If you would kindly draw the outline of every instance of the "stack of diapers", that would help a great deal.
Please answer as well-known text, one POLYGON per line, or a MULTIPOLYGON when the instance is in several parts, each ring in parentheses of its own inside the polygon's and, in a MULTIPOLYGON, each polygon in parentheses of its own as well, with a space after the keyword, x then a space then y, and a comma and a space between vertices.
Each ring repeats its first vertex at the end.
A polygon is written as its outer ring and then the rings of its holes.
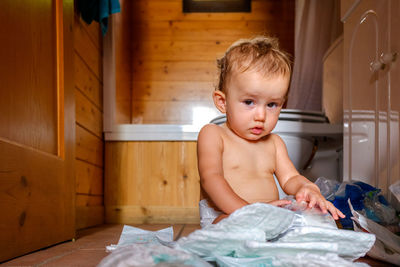
MULTIPOLYGON (((207 266, 208 262, 212 262, 220 266, 332 266, 368 266, 367 264, 352 262, 356 259, 365 255, 376 241, 373 234, 337 229, 336 225, 331 216, 316 209, 306 209, 306 203, 298 204, 293 200, 292 204, 282 208, 262 203, 257 203, 245 206, 217 224, 210 224, 175 242, 170 242, 171 238, 168 242, 162 241, 157 245, 153 243, 148 246, 139 243, 140 247, 130 244, 128 250, 139 256, 139 250, 151 250, 151 254, 147 252, 140 255, 147 255, 146 261, 142 265, 151 266, 156 266, 162 263, 177 266, 181 264, 189 263, 193 266, 207 266)), ((120 255, 115 255, 119 257, 117 261, 110 260, 112 255, 125 247, 117 248, 114 252, 104 259, 99 266, 112 266, 104 263, 113 262, 113 266, 136 266, 140 265, 130 265, 122 259, 120 255)), ((127 250, 122 251, 129 254, 127 250)))
POLYGON ((365 255, 375 242, 375 236, 371 234, 337 229, 335 222, 330 215, 324 214, 318 209, 306 209, 306 203, 297 204, 293 199, 293 203, 283 208, 276 207, 268 204, 257 203, 246 206, 236 211, 227 218, 215 225, 211 224, 177 241, 175 248, 198 255, 208 261, 214 261, 220 266, 259 266, 263 264, 267 266, 366 266, 362 263, 353 263, 354 260, 365 255))

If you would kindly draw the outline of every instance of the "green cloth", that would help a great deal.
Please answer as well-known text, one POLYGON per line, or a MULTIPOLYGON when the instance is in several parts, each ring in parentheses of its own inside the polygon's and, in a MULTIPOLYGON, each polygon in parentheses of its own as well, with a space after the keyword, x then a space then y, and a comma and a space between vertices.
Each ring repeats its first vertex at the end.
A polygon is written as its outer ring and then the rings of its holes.
POLYGON ((120 12, 120 5, 119 0, 76 0, 76 6, 81 15, 82 19, 89 25, 94 20, 100 23, 102 34, 105 35, 108 28, 108 16, 114 13, 120 12))

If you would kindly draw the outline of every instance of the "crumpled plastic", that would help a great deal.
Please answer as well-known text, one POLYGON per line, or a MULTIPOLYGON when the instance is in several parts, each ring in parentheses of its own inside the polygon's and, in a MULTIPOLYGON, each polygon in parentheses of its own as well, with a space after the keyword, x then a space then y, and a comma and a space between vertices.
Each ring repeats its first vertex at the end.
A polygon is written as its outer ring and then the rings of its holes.
MULTIPOLYGON (((320 212, 317 217, 318 210, 302 210, 301 205, 294 211, 262 203, 255 203, 238 209, 228 217, 217 224, 207 226, 177 241, 175 248, 195 254, 209 261, 215 261, 221 265, 232 266, 233 262, 239 262, 237 266, 255 266, 262 263, 272 266, 286 266, 290 265, 297 266, 297 262, 307 262, 310 254, 320 263, 314 266, 326 266, 327 262, 334 263, 338 266, 343 266, 343 262, 347 262, 350 267, 351 261, 365 255, 375 242, 375 235, 338 229, 329 222, 330 215, 320 212), (329 255, 337 255, 332 259, 329 255), (252 262, 244 265, 244 261, 252 262)), ((296 206, 292 204, 291 209, 296 206)))
POLYGON ((177 250, 158 244, 130 244, 118 248, 100 262, 98 267, 117 267, 140 266, 182 266, 207 267, 211 267, 211 265, 197 256, 183 251, 177 250))
POLYGON ((376 235, 376 239, 375 243, 371 249, 367 253, 370 257, 395 264, 400 266, 400 237, 391 232, 384 227, 369 219, 365 217, 360 213, 354 210, 351 202, 349 200, 349 205, 353 216, 352 218, 354 225, 354 230, 357 231, 363 232, 367 231, 376 235))
POLYGON ((168 230, 171 237, 167 238, 159 233, 148 231, 142 232, 132 229, 122 232, 132 236, 120 238, 121 243, 116 246, 111 254, 102 260, 99 267, 116 266, 183 266, 210 266, 207 261, 214 262, 219 266, 346 266, 369 266, 362 263, 353 263, 352 260, 365 255, 375 242, 375 236, 370 234, 337 229, 332 218, 329 214, 324 214, 318 209, 305 209, 306 203, 296 203, 294 199, 286 208, 280 208, 264 203, 254 203, 237 210, 228 217, 216 224, 211 224, 184 237, 175 242, 171 241, 174 233, 168 230), (139 233, 140 237, 134 236, 133 232, 139 233))
POLYGON ((173 241, 173 226, 167 228, 156 231, 151 231, 145 230, 135 227, 124 225, 123 229, 121 233, 119 241, 117 245, 110 245, 106 247, 106 251, 111 252, 119 248, 132 244, 146 244, 163 245, 167 245, 173 241))
POLYGON ((322 177, 321 177, 316 180, 315 184, 319 187, 323 196, 330 201, 341 211, 346 215, 346 218, 341 218, 340 222, 345 229, 353 229, 353 221, 350 219, 352 215, 347 201, 350 200, 354 209, 360 211, 370 219, 381 224, 386 225, 398 223, 398 220, 395 209, 390 205, 381 193, 381 189, 376 188, 366 183, 359 181, 352 181, 340 183, 339 182, 322 177))
POLYGON ((139 266, 183 266, 206 267, 212 266, 204 260, 193 254, 171 248, 174 244, 173 237, 173 227, 170 227, 156 231, 151 231, 145 230, 135 227, 124 225, 119 241, 117 245, 111 245, 106 247, 107 252, 113 252, 106 257, 99 263, 98 267, 116 267, 139 266))

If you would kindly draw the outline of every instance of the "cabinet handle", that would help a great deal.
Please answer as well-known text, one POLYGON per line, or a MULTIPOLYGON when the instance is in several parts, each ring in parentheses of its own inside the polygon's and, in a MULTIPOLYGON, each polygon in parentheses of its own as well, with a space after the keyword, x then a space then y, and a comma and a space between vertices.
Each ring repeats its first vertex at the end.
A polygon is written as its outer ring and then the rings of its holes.
POLYGON ((395 62, 397 58, 397 52, 394 52, 390 53, 382 53, 380 57, 380 62, 384 64, 388 64, 392 62, 395 62))
POLYGON ((377 61, 372 61, 370 64, 370 69, 372 72, 376 72, 376 71, 385 69, 386 65, 387 64, 385 64, 380 61, 376 60, 377 61))

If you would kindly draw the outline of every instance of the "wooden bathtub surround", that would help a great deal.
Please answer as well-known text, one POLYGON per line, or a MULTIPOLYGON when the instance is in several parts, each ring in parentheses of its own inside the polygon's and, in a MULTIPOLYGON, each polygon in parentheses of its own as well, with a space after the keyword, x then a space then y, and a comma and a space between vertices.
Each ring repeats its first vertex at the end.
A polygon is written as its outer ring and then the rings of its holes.
POLYGON ((105 168, 105 210, 107 223, 135 224, 142 223, 199 223, 198 204, 200 191, 199 178, 197 171, 196 142, 106 142, 105 160, 107 164, 105 168))

